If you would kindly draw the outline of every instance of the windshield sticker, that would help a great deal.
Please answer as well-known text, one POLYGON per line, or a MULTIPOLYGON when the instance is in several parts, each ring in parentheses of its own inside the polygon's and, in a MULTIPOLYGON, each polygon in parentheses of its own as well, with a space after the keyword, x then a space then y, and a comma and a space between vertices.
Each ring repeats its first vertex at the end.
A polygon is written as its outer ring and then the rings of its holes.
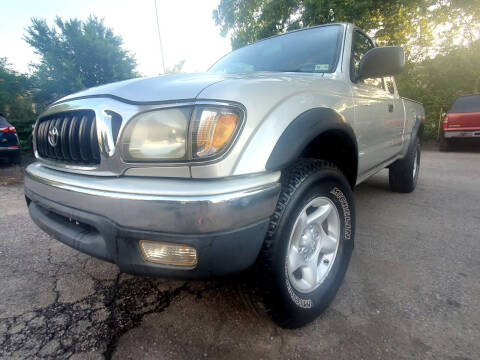
POLYGON ((327 71, 329 68, 329 64, 316 64, 315 67, 315 71, 327 71))

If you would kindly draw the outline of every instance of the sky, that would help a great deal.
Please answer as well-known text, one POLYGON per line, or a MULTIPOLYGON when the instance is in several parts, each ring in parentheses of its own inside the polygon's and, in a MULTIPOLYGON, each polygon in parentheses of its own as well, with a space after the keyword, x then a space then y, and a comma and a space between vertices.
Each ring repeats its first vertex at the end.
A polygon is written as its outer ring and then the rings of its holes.
MULTIPOLYGON (((123 38, 124 48, 135 54, 138 72, 144 76, 154 76, 163 72, 155 12, 155 0, 4 0, 0 0, 0 57, 6 57, 14 70, 24 73, 29 72, 29 64, 38 62, 38 56, 34 54, 33 49, 22 39, 26 29, 31 23, 30 17, 45 18, 50 26, 57 15, 65 19, 72 18, 85 19, 92 14, 104 19, 106 25, 123 38)), ((171 68, 181 60, 186 60, 182 71, 189 72, 206 71, 216 60, 231 51, 230 40, 221 36, 219 27, 216 26, 211 13, 217 7, 220 0, 157 0, 158 13, 166 68, 171 68)))

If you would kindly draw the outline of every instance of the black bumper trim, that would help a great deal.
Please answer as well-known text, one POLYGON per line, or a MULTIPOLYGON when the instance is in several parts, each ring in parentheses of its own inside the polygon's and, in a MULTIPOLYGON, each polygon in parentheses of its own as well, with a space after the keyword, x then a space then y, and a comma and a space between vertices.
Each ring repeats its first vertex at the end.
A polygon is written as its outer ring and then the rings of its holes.
POLYGON ((117 264, 122 272, 139 275, 156 276, 170 278, 194 279, 221 276, 241 271, 251 266, 255 261, 261 248, 268 227, 269 219, 265 219, 257 223, 242 228, 227 232, 193 235, 189 234, 181 235, 147 231, 125 228, 102 216, 75 209, 53 202, 38 195, 27 193, 27 202, 30 214, 35 223, 43 230, 50 235, 68 246, 95 257, 117 264), (197 250, 198 264, 193 268, 185 268, 158 264, 146 261, 141 254, 139 243, 140 239, 185 244, 193 247, 197 250))

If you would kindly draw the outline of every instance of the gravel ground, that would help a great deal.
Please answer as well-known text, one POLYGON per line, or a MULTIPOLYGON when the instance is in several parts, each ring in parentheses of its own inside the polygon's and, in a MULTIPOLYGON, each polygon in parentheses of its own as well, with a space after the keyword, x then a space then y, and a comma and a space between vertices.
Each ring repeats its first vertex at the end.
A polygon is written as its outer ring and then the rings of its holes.
POLYGON ((419 185, 413 194, 395 194, 388 191, 388 172, 383 171, 356 188, 357 218, 356 248, 344 283, 331 307, 313 324, 298 330, 282 330, 267 319, 248 310, 239 296, 237 279, 232 278, 206 282, 173 281, 136 277, 119 273, 116 266, 86 256, 52 239, 37 228, 30 219, 24 202, 21 166, 0 166, 0 358, 69 358, 76 359, 127 358, 174 359, 227 358, 302 359, 332 357, 339 359, 480 359, 480 155, 478 151, 443 153, 424 150, 419 185))

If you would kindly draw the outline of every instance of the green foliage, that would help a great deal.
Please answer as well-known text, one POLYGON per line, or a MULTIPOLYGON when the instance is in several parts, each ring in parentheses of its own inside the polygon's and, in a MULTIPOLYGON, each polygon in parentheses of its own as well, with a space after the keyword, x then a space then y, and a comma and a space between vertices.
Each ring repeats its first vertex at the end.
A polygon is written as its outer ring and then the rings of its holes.
POLYGON ((36 53, 42 57, 39 64, 33 65, 35 85, 38 89, 35 95, 36 102, 44 105, 65 95, 87 88, 103 84, 127 79, 137 76, 135 69, 136 64, 134 57, 122 48, 122 41, 121 37, 114 35, 113 31, 105 26, 102 20, 95 17, 90 17, 84 22, 77 19, 72 19, 65 21, 57 17, 54 26, 50 28, 44 19, 32 18, 32 25, 27 30, 25 41, 34 48, 36 53))
POLYGON ((221 35, 231 34, 231 42, 234 49, 263 38, 294 29, 332 22, 351 22, 373 35, 380 44, 393 44, 406 46, 410 58, 417 60, 426 58, 432 46, 449 47, 453 39, 461 40, 472 40, 480 29, 480 0, 397 0, 393 1, 377 0, 221 0, 219 6, 213 13, 214 20, 221 28, 221 35), (434 41, 439 26, 446 25, 442 37, 446 40, 438 44, 434 41))
POLYGON ((24 151, 30 149, 31 143, 32 130, 31 126, 35 120, 35 116, 31 93, 32 85, 31 80, 27 77, 17 73, 10 68, 6 58, 0 60, 0 110, 11 124, 16 127, 21 144, 21 147, 24 151))
POLYGON ((16 127, 21 143, 22 149, 27 150, 31 148, 31 141, 32 125, 36 118, 35 110, 41 111, 51 102, 66 95, 86 88, 116 81, 128 79, 136 76, 134 57, 122 48, 122 39, 118 36, 114 35, 111 29, 105 27, 103 20, 91 17, 84 22, 77 19, 72 19, 67 21, 57 18, 53 27, 49 27, 45 20, 33 18, 31 26, 27 28, 25 39, 41 57, 40 63, 33 65, 34 74, 30 77, 16 73, 8 65, 6 59, 0 59, 0 112, 5 113, 9 122, 16 127))
POLYGON ((181 73, 183 72, 183 68, 185 63, 185 59, 183 59, 178 62, 171 68, 167 68, 165 72, 167 74, 174 74, 181 73))
POLYGON ((402 95, 423 102, 426 111, 427 119, 425 128, 427 137, 434 139, 437 135, 440 117, 441 112, 446 112, 453 103, 455 99, 461 96, 480 92, 480 40, 476 40, 467 46, 463 47, 455 47, 445 54, 440 54, 432 59, 429 58, 421 62, 408 64, 405 70, 397 79, 399 90, 402 95))

